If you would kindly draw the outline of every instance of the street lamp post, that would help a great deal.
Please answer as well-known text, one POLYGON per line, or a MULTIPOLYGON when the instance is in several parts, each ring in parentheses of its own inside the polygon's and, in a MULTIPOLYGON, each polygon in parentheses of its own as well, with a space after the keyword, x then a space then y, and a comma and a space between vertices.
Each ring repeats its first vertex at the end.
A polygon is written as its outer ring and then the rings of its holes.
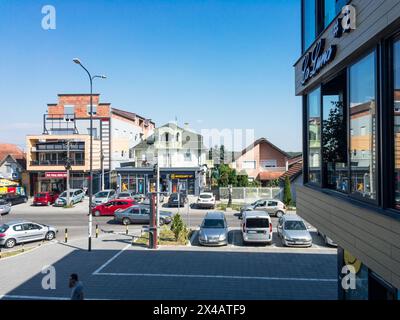
POLYGON ((73 62, 81 66, 85 70, 89 77, 90 83, 90 168, 89 197, 89 212, 88 217, 89 215, 88 238, 88 251, 90 252, 92 248, 91 242, 92 238, 92 224, 93 220, 92 209, 93 185, 93 81, 95 78, 106 79, 105 75, 100 76, 98 75, 92 76, 88 70, 84 67, 79 59, 75 58, 73 62))

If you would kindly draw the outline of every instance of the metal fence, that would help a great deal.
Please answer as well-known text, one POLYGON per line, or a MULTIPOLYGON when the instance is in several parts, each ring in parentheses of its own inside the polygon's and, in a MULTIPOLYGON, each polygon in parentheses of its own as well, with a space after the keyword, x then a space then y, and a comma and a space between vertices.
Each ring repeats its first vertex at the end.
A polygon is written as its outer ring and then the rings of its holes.
MULTIPOLYGON (((278 199, 282 200, 283 192, 283 188, 275 187, 246 188, 242 187, 232 188, 232 202, 241 203, 246 203, 254 201, 262 198, 267 199, 278 199)), ((227 202, 229 198, 229 188, 219 188, 219 197, 221 202, 227 202)))

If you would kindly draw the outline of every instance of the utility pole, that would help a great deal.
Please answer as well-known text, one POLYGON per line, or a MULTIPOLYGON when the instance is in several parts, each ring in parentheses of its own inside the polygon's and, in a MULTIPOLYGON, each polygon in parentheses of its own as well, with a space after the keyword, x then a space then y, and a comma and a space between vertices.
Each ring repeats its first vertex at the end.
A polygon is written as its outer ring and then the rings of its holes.
POLYGON ((178 214, 180 214, 180 180, 178 179, 177 183, 178 199, 178 214))
POLYGON ((70 150, 70 140, 67 140, 66 144, 67 148, 67 158, 65 163, 65 167, 67 172, 67 204, 65 205, 69 206, 70 204, 70 171, 71 167, 70 150))

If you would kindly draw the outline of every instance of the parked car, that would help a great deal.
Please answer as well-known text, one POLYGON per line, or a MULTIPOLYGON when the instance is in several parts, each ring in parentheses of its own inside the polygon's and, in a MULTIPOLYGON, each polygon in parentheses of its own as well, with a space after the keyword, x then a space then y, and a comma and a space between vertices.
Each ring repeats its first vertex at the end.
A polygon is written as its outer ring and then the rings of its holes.
POLYGON ((106 203, 116 198, 116 191, 112 189, 110 189, 106 190, 100 191, 93 196, 92 201, 92 205, 95 206, 106 203))
POLYGON ((205 217, 200 227, 199 236, 199 244, 207 246, 219 246, 228 244, 228 227, 226 219, 224 213, 220 212, 208 212, 205 217))
POLYGON ((12 193, 7 193, 9 194, 0 195, 0 200, 3 200, 11 206, 13 206, 19 204, 25 203, 28 201, 28 197, 25 195, 16 194, 12 193))
POLYGON ((326 245, 334 247, 337 247, 337 243, 326 235, 324 234, 320 231, 318 231, 318 233, 323 239, 326 245))
POLYGON ((213 194, 214 193, 210 193, 202 192, 204 193, 200 193, 199 198, 198 196, 197 205, 196 203, 197 208, 202 208, 215 209, 216 204, 216 200, 213 194))
POLYGON ((35 195, 33 201, 33 205, 37 206, 38 205, 44 205, 49 206, 53 204, 54 204, 58 197, 58 196, 56 193, 52 192, 40 192, 35 195))
MULTIPOLYGON (((150 205, 151 192, 150 194, 149 192, 146 196, 146 197, 142 202, 142 204, 149 205, 150 205)), ((163 203, 165 201, 164 196, 162 193, 160 193, 159 198, 160 203, 163 203)))
POLYGON ((146 198, 147 197, 143 194, 135 194, 133 197, 135 201, 139 203, 143 202, 146 198))
MULTIPOLYGON (((125 225, 140 223, 141 224, 150 224, 150 206, 146 205, 138 204, 140 205, 134 205, 124 210, 116 211, 114 214, 114 220, 125 225)), ((170 224, 172 220, 172 212, 160 211, 160 225, 170 224)))
POLYGON ((178 194, 178 193, 172 193, 169 198, 167 203, 168 207, 184 207, 186 203, 187 199, 184 195, 183 197, 181 192, 181 195, 180 193, 178 198, 178 194))
POLYGON ((15 221, 9 222, 0 226, 0 245, 4 246, 7 248, 13 248, 16 244, 23 243, 33 241, 46 240, 50 241, 54 239, 58 231, 55 227, 53 227, 42 224, 26 221, 20 220, 22 221, 15 221))
MULTIPOLYGON (((69 190, 70 199, 68 200, 70 201, 69 205, 73 205, 77 203, 82 202, 85 196, 85 192, 81 189, 73 189, 69 190)), ((67 191, 63 191, 57 199, 54 204, 54 206, 63 206, 67 205, 67 191)))
POLYGON ((116 197, 118 199, 132 199, 133 201, 134 197, 134 192, 128 191, 122 191, 124 192, 120 192, 116 197))
POLYGON ((264 211, 248 211, 244 212, 242 221, 241 225, 243 240, 244 244, 249 243, 259 243, 272 244, 273 235, 273 231, 272 222, 269 214, 264 211))
POLYGON ((271 216, 275 216, 279 218, 286 214, 287 207, 286 207, 284 203, 278 200, 260 199, 262 200, 258 200, 251 204, 242 207, 241 210, 239 218, 241 218, 244 211, 249 211, 255 210, 260 211, 264 211, 270 215, 271 216))
POLYGON ((136 203, 135 200, 131 199, 115 199, 103 204, 101 204, 97 206, 92 209, 92 213, 96 216, 112 216, 118 210, 123 210, 128 208, 132 206, 136 203))
POLYGON ((284 246, 295 247, 312 247, 312 238, 310 233, 303 220, 299 216, 295 215, 285 215, 279 219, 278 225, 277 227, 278 235, 281 239, 284 246))
POLYGON ((11 205, 5 201, 4 200, 0 200, 0 215, 5 215, 10 213, 11 211, 11 205))

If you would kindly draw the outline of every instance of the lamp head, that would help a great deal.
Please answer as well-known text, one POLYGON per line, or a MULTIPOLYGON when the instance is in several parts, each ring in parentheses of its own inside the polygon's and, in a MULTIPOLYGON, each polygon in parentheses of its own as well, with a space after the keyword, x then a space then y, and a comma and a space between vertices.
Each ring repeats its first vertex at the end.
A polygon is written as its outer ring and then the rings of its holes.
POLYGON ((81 62, 78 58, 75 58, 74 57, 73 62, 77 64, 81 64, 81 62))

